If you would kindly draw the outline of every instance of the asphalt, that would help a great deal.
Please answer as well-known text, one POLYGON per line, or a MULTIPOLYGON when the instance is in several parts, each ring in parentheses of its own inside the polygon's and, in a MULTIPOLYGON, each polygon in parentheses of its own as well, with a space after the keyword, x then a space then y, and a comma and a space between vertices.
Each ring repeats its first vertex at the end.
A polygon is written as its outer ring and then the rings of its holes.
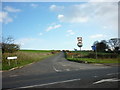
POLYGON ((64 53, 62 52, 39 62, 28 65, 22 68, 10 71, 2 72, 2 88, 5 89, 15 89, 34 88, 118 88, 118 84, 120 80, 119 77, 120 74, 119 69, 120 67, 112 66, 108 66, 100 64, 86 64, 74 62, 69 61, 64 58, 64 53), (100 81, 104 81, 100 83, 94 83, 100 81))

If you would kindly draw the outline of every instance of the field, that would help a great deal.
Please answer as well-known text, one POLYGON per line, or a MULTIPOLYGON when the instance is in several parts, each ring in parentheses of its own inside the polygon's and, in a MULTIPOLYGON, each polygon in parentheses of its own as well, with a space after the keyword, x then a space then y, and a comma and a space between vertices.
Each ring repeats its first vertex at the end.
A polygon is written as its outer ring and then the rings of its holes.
POLYGON ((45 58, 49 57, 53 55, 55 55, 51 53, 51 50, 46 50, 48 51, 44 50, 21 50, 15 53, 4 53, 2 56, 2 70, 8 70, 16 67, 20 67, 34 62, 37 62, 44 59, 45 58), (9 65, 9 60, 7 60, 8 55, 9 57, 16 56, 17 56, 17 60, 10 60, 10 64, 9 65))
POLYGON ((120 55, 115 53, 97 53, 97 56, 95 52, 89 51, 85 51, 77 52, 73 51, 71 52, 66 52, 66 59, 69 59, 67 60, 72 61, 84 63, 95 63, 108 64, 117 63, 115 64, 120 63, 120 55))

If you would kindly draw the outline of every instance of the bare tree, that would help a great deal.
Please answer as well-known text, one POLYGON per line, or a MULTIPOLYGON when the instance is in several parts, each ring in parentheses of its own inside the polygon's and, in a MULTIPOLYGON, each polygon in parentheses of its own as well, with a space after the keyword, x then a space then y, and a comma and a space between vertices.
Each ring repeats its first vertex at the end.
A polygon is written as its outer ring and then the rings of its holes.
POLYGON ((119 51, 120 47, 120 38, 113 38, 109 40, 109 43, 113 51, 117 51, 115 50, 119 51))
POLYGON ((2 53, 8 52, 6 53, 12 53, 19 50, 20 48, 20 46, 16 44, 14 44, 14 40, 13 37, 10 36, 6 38, 2 38, 1 49, 2 47, 2 53))

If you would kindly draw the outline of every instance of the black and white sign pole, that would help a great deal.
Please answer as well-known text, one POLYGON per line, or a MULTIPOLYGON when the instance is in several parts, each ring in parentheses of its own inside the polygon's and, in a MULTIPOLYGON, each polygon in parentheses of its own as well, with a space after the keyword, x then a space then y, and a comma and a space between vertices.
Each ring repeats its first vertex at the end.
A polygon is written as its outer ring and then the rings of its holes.
MULTIPOLYGON (((82 42, 82 37, 77 37, 78 42, 77 45, 79 48, 80 46, 80 50, 81 52, 82 42)), ((81 53, 80 56, 81 58, 81 53)))

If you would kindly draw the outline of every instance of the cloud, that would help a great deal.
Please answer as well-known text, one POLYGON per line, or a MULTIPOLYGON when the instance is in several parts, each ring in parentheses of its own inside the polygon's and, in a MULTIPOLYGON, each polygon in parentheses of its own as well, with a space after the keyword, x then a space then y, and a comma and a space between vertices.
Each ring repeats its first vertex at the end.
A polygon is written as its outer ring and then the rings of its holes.
POLYGON ((39 33, 40 36, 44 34, 43 33, 39 33))
POLYGON ((58 11, 58 12, 63 10, 64 8, 64 6, 51 5, 49 8, 51 11, 58 11))
POLYGON ((13 19, 10 17, 9 16, 7 12, 0 12, 0 22, 3 23, 8 24, 6 23, 13 22, 13 19))
POLYGON ((27 38, 20 38, 15 40, 15 43, 20 45, 20 48, 23 49, 35 49, 37 46, 37 49, 42 47, 40 46, 43 44, 44 40, 40 38, 29 38, 25 37, 27 38))
POLYGON ((38 4, 32 4, 34 3, 30 4, 31 7, 36 8, 38 7, 38 4))
POLYGON ((67 22, 74 23, 87 22, 89 18, 87 17, 83 17, 85 16, 81 17, 77 16, 77 17, 72 16, 68 17, 70 16, 65 16, 61 14, 59 14, 58 17, 59 21, 62 22, 67 22))
POLYGON ((25 44, 30 42, 36 40, 35 38, 22 38, 15 41, 16 44, 25 45, 25 44))
POLYGON ((104 26, 108 26, 109 29, 114 29, 116 30, 118 26, 117 27, 118 23, 118 3, 114 2, 87 2, 85 3, 80 4, 76 4, 66 7, 68 8, 64 8, 64 11, 60 12, 59 13, 57 17, 60 22, 75 23, 86 23, 91 22, 96 23, 102 26, 102 27, 104 26))
POLYGON ((72 31, 74 30, 67 30, 67 35, 65 36, 70 36, 76 34, 72 31))
POLYGON ((0 22, 3 23, 7 24, 11 22, 13 22, 13 18, 8 14, 10 13, 21 12, 21 10, 20 9, 16 9, 12 7, 8 6, 6 6, 3 8, 5 11, 0 12, 0 22))
POLYGON ((63 25, 57 24, 59 25, 49 26, 46 30, 47 32, 53 29, 56 29, 61 27, 63 25))
POLYGON ((7 7, 4 7, 4 10, 8 12, 20 12, 22 10, 14 8, 9 6, 5 6, 7 7))
POLYGON ((90 36, 90 38, 95 39, 95 38, 99 38, 106 37, 102 34, 98 34, 90 36))

